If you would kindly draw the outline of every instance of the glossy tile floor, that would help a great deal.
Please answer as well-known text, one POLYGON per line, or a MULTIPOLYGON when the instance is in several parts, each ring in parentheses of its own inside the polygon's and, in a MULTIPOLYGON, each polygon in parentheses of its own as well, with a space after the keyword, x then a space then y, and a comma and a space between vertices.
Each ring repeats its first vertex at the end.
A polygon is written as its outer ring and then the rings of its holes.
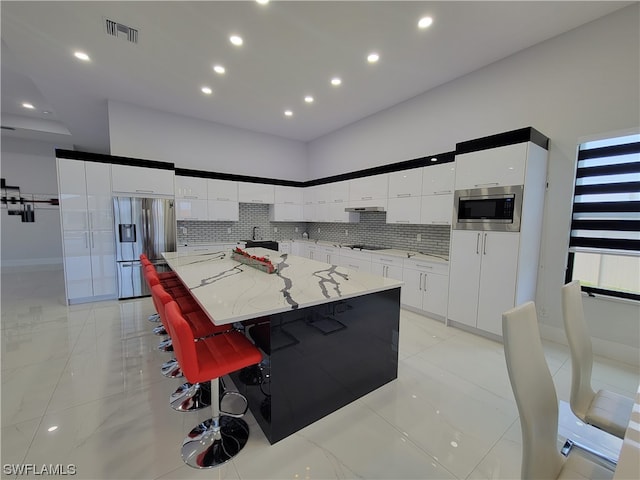
MULTIPOLYGON (((147 317, 154 310, 150 299, 65 306, 61 271, 10 273, 2 275, 2 439, 2 464, 74 464, 79 479, 168 479, 195 478, 266 479, 329 479, 340 478, 391 479, 457 479, 519 478, 521 441, 518 414, 510 387, 501 344, 450 327, 404 310, 401 317, 399 379, 274 445, 269 445, 251 414, 246 417, 252 431, 248 445, 233 461, 214 470, 198 471, 184 465, 178 452, 184 436, 209 412, 181 413, 169 409, 168 397, 181 381, 163 378, 158 368, 170 355, 156 350, 159 337, 153 335, 147 317)), ((637 368, 598 358, 594 370, 594 386, 633 396, 640 375, 637 368)), ((568 349, 562 345, 545 343, 546 355, 561 400, 568 400, 571 373, 568 349)))

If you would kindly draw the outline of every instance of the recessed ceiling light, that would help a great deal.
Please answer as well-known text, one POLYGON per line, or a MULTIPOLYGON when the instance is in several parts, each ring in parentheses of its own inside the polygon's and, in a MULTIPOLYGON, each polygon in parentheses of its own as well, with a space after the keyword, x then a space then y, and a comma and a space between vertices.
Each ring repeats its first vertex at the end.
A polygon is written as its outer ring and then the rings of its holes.
POLYGON ((285 116, 290 117, 294 114, 293 113, 291 110, 285 110, 284 113, 285 116))
POLYGON ((226 71, 225 67, 224 67, 221 65, 217 64, 213 66, 213 69, 216 73, 220 74, 224 74, 226 71))
POLYGON ((45 109, 42 113, 46 115, 52 114, 51 113, 51 111, 46 110, 45 109))
POLYGON ((432 162, 436 162, 438 159, 435 157, 433 157, 429 160, 432 162))
POLYGON ((243 40, 240 36, 236 35, 232 35, 229 39, 232 44, 238 46, 244 45, 243 44, 243 40))
POLYGON ((335 86, 339 86, 342 82, 342 81, 339 77, 335 77, 331 79, 331 84, 335 86))
POLYGON ((52 432, 58 429, 58 426, 52 426, 48 428, 48 432, 52 432))
POLYGON ((379 56, 377 53, 373 52, 367 56, 367 61, 370 63, 375 63, 379 60, 379 56))
POLYGON ((21 104, 24 108, 31 109, 35 109, 34 105, 30 103, 26 102, 25 102, 21 104))
POLYGON ((315 101, 314 100, 313 96, 309 95, 308 95, 304 97, 304 101, 307 103, 311 103, 315 101))
POLYGON ((201 89, 201 91, 205 94, 209 95, 212 94, 212 89, 210 87, 204 86, 201 89))
POLYGON ((79 59, 85 61, 89 61, 90 59, 90 57, 85 53, 80 51, 76 51, 75 53, 74 51, 74 56, 79 59))
POLYGON ((265 5, 269 3, 269 0, 256 0, 256 2, 262 5, 265 5))
POLYGON ((419 20, 418 25, 419 28, 424 29, 428 27, 433 23, 433 19, 432 18, 427 16, 428 17, 424 17, 419 20))

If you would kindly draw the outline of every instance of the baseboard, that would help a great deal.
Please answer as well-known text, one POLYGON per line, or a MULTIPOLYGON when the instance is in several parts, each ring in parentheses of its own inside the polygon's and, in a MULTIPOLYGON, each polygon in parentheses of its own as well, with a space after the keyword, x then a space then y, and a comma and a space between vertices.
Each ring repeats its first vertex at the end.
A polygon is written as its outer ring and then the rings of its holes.
POLYGON ((16 260, 2 260, 1 269, 1 273, 8 273, 24 271, 40 271, 63 270, 63 259, 60 257, 51 257, 49 258, 15 259, 16 260))
MULTIPOLYGON (((594 354, 613 360, 628 364, 636 367, 640 367, 640 349, 623 344, 592 337, 592 348, 594 354)), ((564 329, 559 328, 539 323, 540 334, 543 339, 551 341, 567 346, 568 344, 564 329)))

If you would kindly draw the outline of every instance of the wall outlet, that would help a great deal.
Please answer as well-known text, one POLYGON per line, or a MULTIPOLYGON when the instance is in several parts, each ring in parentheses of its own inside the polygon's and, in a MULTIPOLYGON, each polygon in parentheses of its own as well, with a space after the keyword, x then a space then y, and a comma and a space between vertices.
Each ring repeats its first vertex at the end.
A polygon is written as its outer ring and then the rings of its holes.
POLYGON ((317 231, 319 234, 321 230, 320 227, 318 227, 317 231))
POLYGON ((229 228, 231 227, 227 228, 227 233, 230 234, 231 232, 231 228, 229 228))
POLYGON ((294 231, 296 232, 294 233, 298 233, 298 227, 295 227, 294 231))
POLYGON ((185 226, 181 227, 181 233, 184 235, 188 234, 187 233, 187 227, 183 227, 185 226))
POLYGON ((278 228, 276 227, 274 227, 274 233, 277 233, 278 232, 278 228))
POLYGON ((422 237, 420 233, 418 233, 416 237, 416 238, 419 243, 422 239, 422 237))
POLYGON ((345 236, 348 236, 348 230, 345 230, 345 236))

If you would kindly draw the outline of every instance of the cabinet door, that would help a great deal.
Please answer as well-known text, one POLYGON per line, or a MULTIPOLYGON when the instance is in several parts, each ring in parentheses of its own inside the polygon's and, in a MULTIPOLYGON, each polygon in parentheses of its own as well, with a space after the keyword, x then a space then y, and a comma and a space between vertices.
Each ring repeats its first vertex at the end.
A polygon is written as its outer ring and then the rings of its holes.
POLYGON ((306 204, 304 205, 303 206, 303 221, 308 222, 313 222, 318 221, 317 209, 317 205, 313 204, 306 204))
POLYGON ((406 284, 402 286, 401 293, 401 303, 421 310, 423 307, 423 295, 424 297, 423 287, 424 277, 426 273, 411 269, 405 268, 403 270, 403 275, 402 279, 406 284))
POLYGON ((514 307, 517 276, 519 233, 495 232, 482 232, 481 268, 479 290, 477 328, 502 336, 502 313, 514 307))
POLYGON ((388 203, 388 207, 386 219, 386 223, 409 224, 419 224, 420 222, 421 196, 413 197, 389 198, 388 203))
POLYGON ((318 260, 330 264, 336 264, 339 256, 339 249, 335 247, 323 246, 318 247, 316 260, 318 260))
POLYGON ((423 167, 422 195, 446 194, 454 192, 455 174, 455 162, 450 162, 448 163, 440 164, 423 167))
POLYGON ((239 202, 244 203, 255 203, 274 204, 274 185, 243 182, 238 182, 238 192, 239 202))
POLYGON ((349 181, 349 199, 350 205, 354 202, 368 201, 370 200, 383 198, 386 199, 388 195, 388 174, 381 174, 372 176, 354 179, 349 181))
POLYGON ((207 200, 228 201, 238 202, 238 182, 214 179, 207 179, 207 200))
POLYGON ((62 230, 89 230, 89 220, 87 208, 87 197, 85 194, 69 193, 60 193, 59 197, 62 225, 62 230))
POLYGON ((388 195, 389 199, 401 197, 420 196, 422 193, 422 177, 423 175, 422 168, 413 169, 395 172, 389 174, 389 183, 388 185, 389 191, 388 195))
POLYGON ((57 159, 58 180, 59 194, 73 194, 86 195, 86 183, 84 162, 79 160, 61 159, 57 159))
POLYGON ((401 266, 389 264, 372 262, 371 265, 371 273, 387 278, 391 278, 399 280, 403 280, 403 270, 401 266))
POLYGON ((116 259, 114 237, 112 232, 107 230, 98 230, 90 232, 92 284, 94 296, 107 295, 112 295, 116 293, 116 259))
POLYGON ((269 206, 269 219, 273 222, 292 222, 303 221, 303 205, 299 204, 275 204, 269 206))
POLYGON ((421 197, 420 224, 432 224, 451 225, 453 212, 453 194, 441 194, 439 195, 429 195, 421 197))
POLYGON ((349 181, 340 181, 323 185, 324 189, 324 198, 327 203, 342 203, 346 204, 349 199, 349 181))
POLYGON ((112 167, 112 187, 114 192, 131 193, 138 195, 138 196, 147 194, 174 196, 174 171, 170 170, 140 167, 125 165, 114 165, 112 167))
POLYGON ((517 144, 469 153, 456 156, 456 166, 455 189, 464 189, 499 186, 524 185, 525 167, 529 142, 517 144))
POLYGON ((64 255, 64 267, 65 273, 67 298, 71 300, 74 299, 90 297, 93 295, 92 282, 92 272, 90 242, 88 231, 63 231, 64 255))
POLYGON ((175 178, 175 194, 176 198, 193 199, 200 199, 207 200, 207 179, 205 178, 182 176, 178 175, 175 178))
POLYGON ((372 270, 371 261, 369 260, 351 257, 339 256, 335 263, 346 268, 361 272, 370 273, 372 270))
POLYGON ((111 188, 111 165, 102 163, 90 162, 85 162, 87 194, 87 200, 89 220, 89 229, 96 230, 109 231, 114 232, 113 206, 111 188))
POLYGON ((192 221, 196 220, 205 221, 209 219, 208 212, 208 204, 207 200, 201 199, 190 199, 182 198, 175 200, 176 216, 176 220, 181 220, 192 221))
POLYGON ((296 187, 275 185, 275 189, 274 200, 275 204, 288 204, 303 205, 303 189, 296 187))
POLYGON ((482 239, 482 232, 454 230, 451 235, 450 260, 448 318, 456 322, 474 327, 476 327, 480 274, 482 239))
POLYGON ((424 283, 423 282, 424 289, 423 310, 442 317, 446 317, 447 309, 449 284, 448 280, 448 276, 435 274, 425 274, 424 283))
POLYGON ((212 221, 239 221, 239 205, 237 202, 227 201, 210 200, 207 202, 208 206, 208 218, 212 221))
POLYGON ((318 220, 321 221, 336 223, 355 223, 359 221, 359 213, 353 212, 346 212, 345 210, 346 204, 339 203, 337 204, 318 205, 318 210, 322 212, 322 216, 323 220, 318 220))

